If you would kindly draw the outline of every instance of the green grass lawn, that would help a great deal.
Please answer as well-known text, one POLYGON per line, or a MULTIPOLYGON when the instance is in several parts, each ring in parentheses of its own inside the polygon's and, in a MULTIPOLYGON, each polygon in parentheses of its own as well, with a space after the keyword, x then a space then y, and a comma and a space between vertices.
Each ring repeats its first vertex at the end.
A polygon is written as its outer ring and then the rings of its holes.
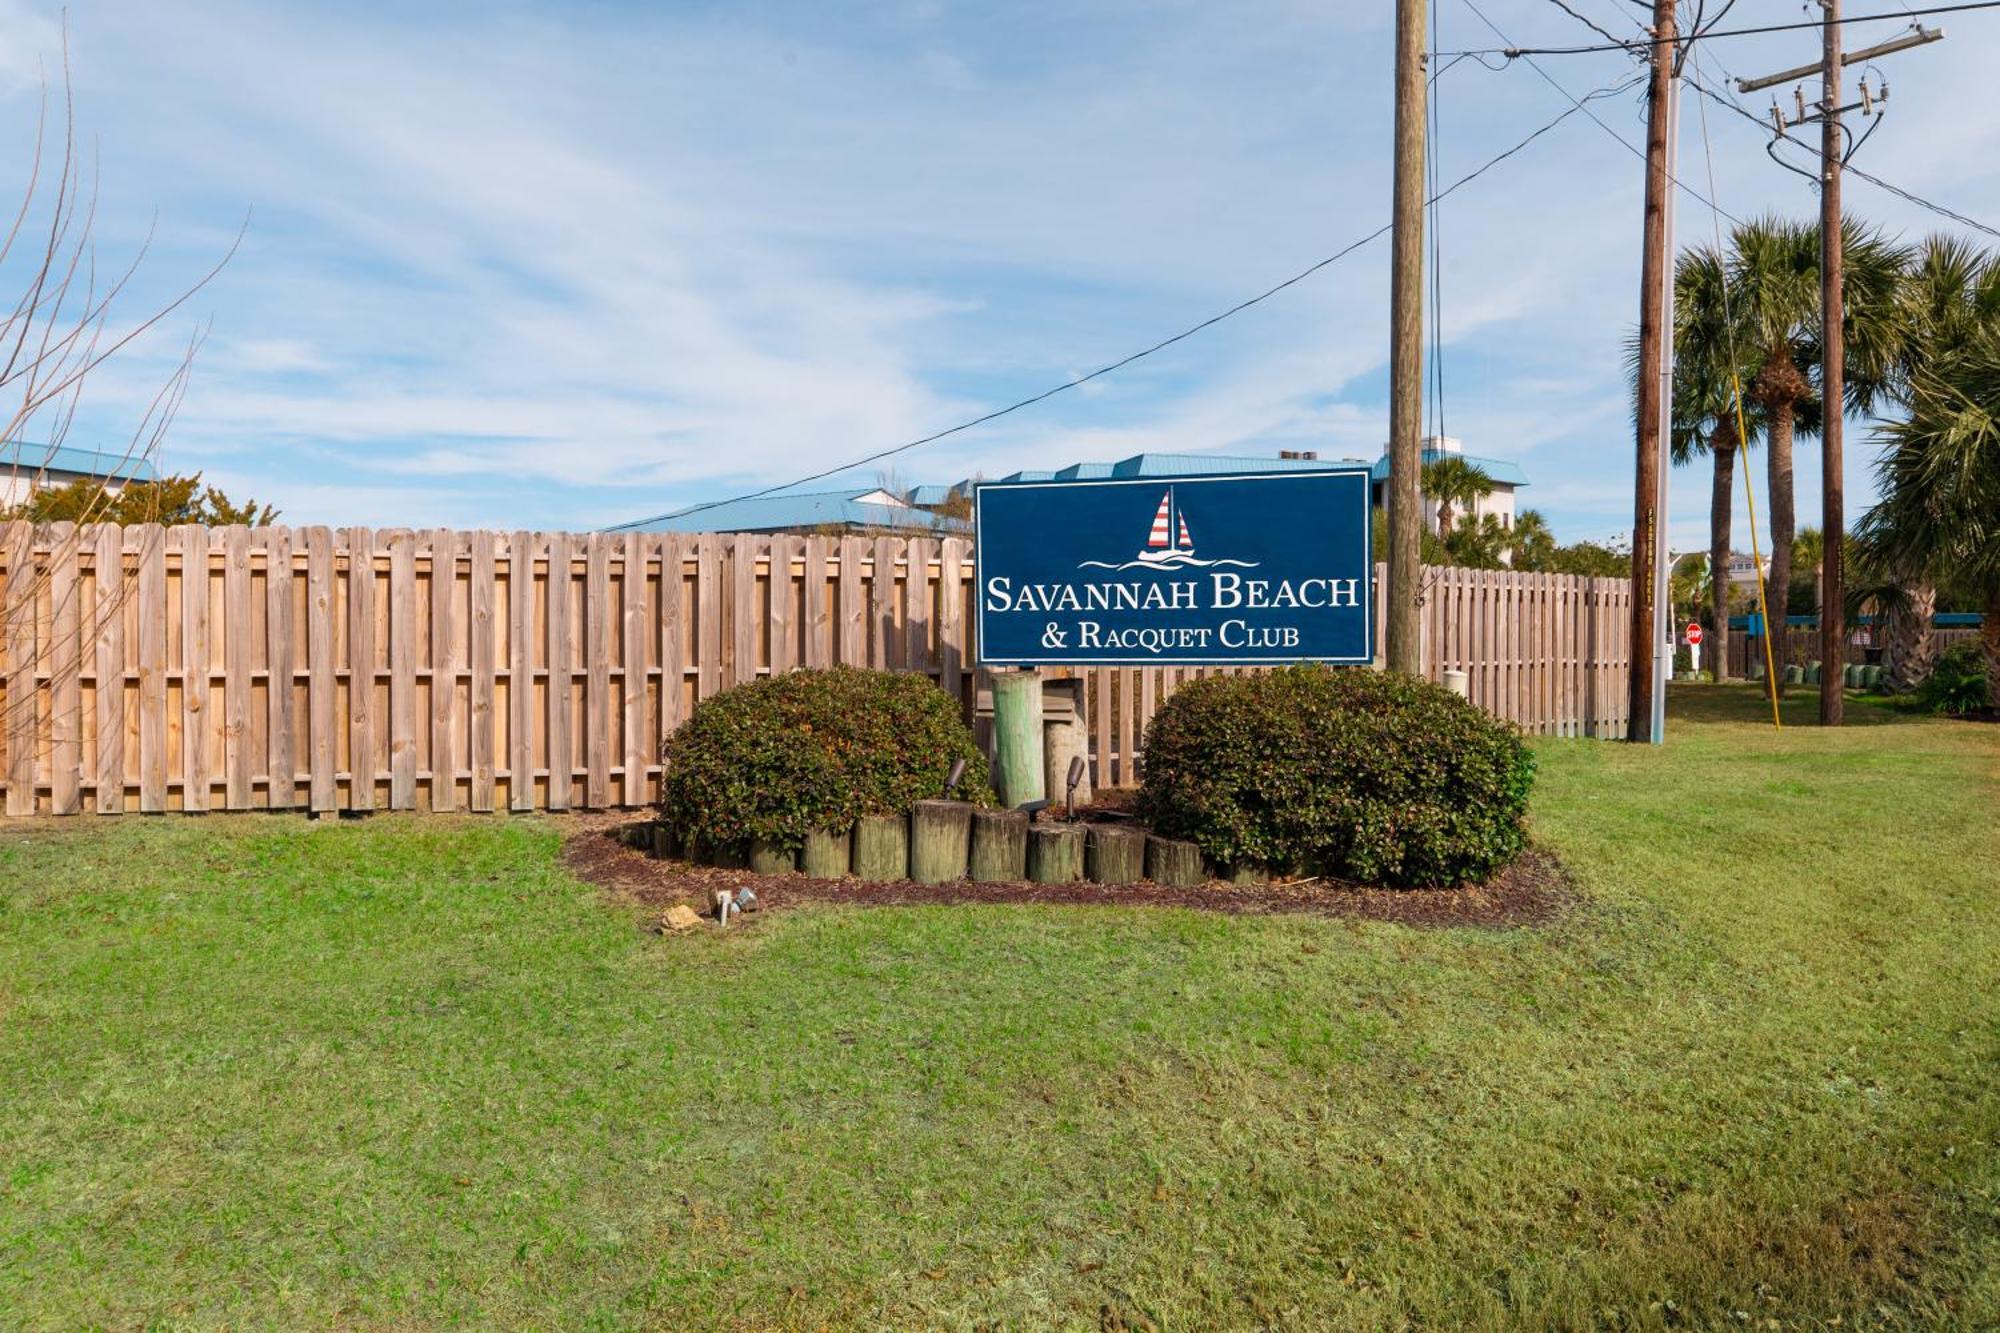
POLYGON ((556 822, 516 818, 136 817, 0 826, 0 1324, 11 1326, 1072 1327, 1823 1327, 2000 1325, 2000 728, 1905 718, 1857 704, 1849 729, 1771 731, 1746 690, 1680 690, 1666 749, 1540 741, 1534 834, 1573 867, 1583 901, 1553 927, 1434 931, 1330 919, 1029 907, 796 910, 732 931, 665 940, 560 868, 556 822))

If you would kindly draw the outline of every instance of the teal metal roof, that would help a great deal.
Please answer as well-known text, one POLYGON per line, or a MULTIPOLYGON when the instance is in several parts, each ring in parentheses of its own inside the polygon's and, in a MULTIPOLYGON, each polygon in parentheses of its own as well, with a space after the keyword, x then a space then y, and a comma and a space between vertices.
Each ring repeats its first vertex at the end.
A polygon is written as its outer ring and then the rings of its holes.
MULTIPOLYGON (((1422 456, 1422 463, 1427 464, 1449 457, 1457 457, 1476 467, 1496 484, 1523 487, 1529 484, 1525 473, 1518 464, 1510 461, 1457 453, 1436 449, 1425 449, 1422 456)), ((1390 462, 1385 454, 1372 465, 1371 474, 1374 482, 1387 482, 1390 462)))
POLYGON ((150 482, 158 479, 157 469, 149 458, 130 456, 64 445, 51 445, 17 441, 0 442, 0 471, 11 473, 58 474, 107 480, 150 482))
POLYGON ((861 502, 858 497, 875 493, 878 488, 817 493, 788 493, 729 502, 704 508, 697 507, 616 526, 612 531, 706 532, 763 531, 809 528, 827 525, 907 529, 917 532, 956 532, 969 530, 970 524, 917 508, 861 502))
POLYGON ((1118 478, 1134 478, 1231 474, 1247 472, 1317 471, 1350 460, 1255 457, 1250 458, 1204 454, 1141 453, 1111 464, 1109 475, 1118 478))

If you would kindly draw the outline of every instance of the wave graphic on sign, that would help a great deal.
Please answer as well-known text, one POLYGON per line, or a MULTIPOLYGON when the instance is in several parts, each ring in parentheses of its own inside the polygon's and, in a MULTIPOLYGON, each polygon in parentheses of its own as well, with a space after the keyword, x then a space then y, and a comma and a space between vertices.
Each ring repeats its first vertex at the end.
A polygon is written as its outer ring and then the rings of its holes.
POLYGON ((1204 568, 1224 566, 1255 569, 1261 563, 1227 558, 1203 559, 1197 556, 1185 515, 1177 506, 1173 489, 1169 487, 1163 496, 1155 515, 1145 547, 1133 559, 1123 562, 1088 561, 1080 562, 1079 568, 1097 568, 1111 570, 1204 568))

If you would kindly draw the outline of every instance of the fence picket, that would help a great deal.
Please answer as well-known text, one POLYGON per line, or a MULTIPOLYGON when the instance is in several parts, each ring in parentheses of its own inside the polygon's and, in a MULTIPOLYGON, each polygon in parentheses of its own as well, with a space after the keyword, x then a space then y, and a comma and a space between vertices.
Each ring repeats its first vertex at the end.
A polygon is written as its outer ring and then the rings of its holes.
POLYGON ((839 542, 839 561, 837 611, 839 619, 839 644, 836 659, 842 665, 867 666, 867 636, 868 606, 862 590, 861 565, 868 544, 860 538, 844 537, 839 542))
POLYGON ((251 714, 254 656, 252 652, 251 577, 248 527, 233 524, 220 533, 224 553, 223 588, 224 703, 223 746, 226 809, 250 808, 253 771, 251 714))
POLYGON ((389 725, 390 809, 414 810, 417 766, 416 675, 416 632, 415 533, 397 529, 385 536, 389 557, 389 725))
POLYGON ((458 536, 449 530, 437 529, 429 534, 430 664, 430 780, 428 790, 430 810, 441 812, 460 810, 458 778, 464 748, 460 742, 461 716, 458 705, 459 676, 465 666, 456 608, 458 536))
POLYGON ((938 543, 939 577, 938 582, 937 659, 940 685, 955 698, 964 700, 963 659, 964 614, 965 540, 948 536, 938 543))
POLYGON ((697 608, 697 680, 696 701, 710 697, 720 689, 723 640, 721 617, 722 589, 721 539, 714 534, 701 534, 696 541, 697 576, 696 596, 697 608))
POLYGON ((887 536, 874 541, 870 591, 870 652, 868 664, 879 670, 891 669, 895 664, 892 648, 895 624, 895 541, 887 536))
POLYGON ((358 811, 373 810, 376 771, 374 717, 375 657, 375 621, 374 534, 370 528, 347 529, 348 684, 349 762, 348 809, 358 811))
POLYGON ((210 699, 208 561, 210 535, 208 529, 192 525, 176 526, 169 535, 180 551, 181 636, 180 672, 182 705, 178 712, 169 716, 169 730, 177 716, 180 722, 182 809, 197 812, 209 809, 210 781, 208 736, 210 699))
POLYGON ((519 813, 535 809, 534 744, 535 663, 534 636, 536 539, 532 533, 524 530, 511 534, 507 570, 507 690, 507 766, 508 808, 519 813))
POLYGON ((586 765, 585 806, 600 810, 610 803, 610 750, 611 746, 610 673, 614 611, 610 595, 609 560, 613 537, 599 532, 586 539, 586 595, 583 603, 586 617, 587 718, 584 739, 586 765))
POLYGON ((35 740, 38 694, 36 668, 35 560, 32 524, 17 520, 0 529, 7 577, 0 609, 0 681, 5 681, 6 705, 0 716, 7 752, 5 771, 7 782, 6 810, 9 815, 32 815, 36 809, 36 767, 35 740))
POLYGON ((769 569, 769 663, 771 675, 790 670, 798 664, 799 590, 793 580, 793 564, 801 558, 802 538, 781 534, 771 539, 769 569))
POLYGON ((686 715, 684 701, 686 656, 686 593, 683 568, 690 551, 687 538, 677 534, 668 534, 663 538, 660 554, 661 566, 659 644, 661 683, 660 718, 653 759, 658 760, 661 747, 677 728, 686 715))
POLYGON ((280 528, 259 529, 254 537, 265 553, 266 660, 267 672, 265 767, 266 804, 269 809, 290 809, 296 802, 297 751, 295 742, 296 664, 294 645, 294 578, 291 530, 280 528))
POLYGON ((826 537, 816 535, 805 538, 804 557, 803 622, 802 628, 804 644, 803 664, 809 668, 823 668, 837 660, 835 634, 829 602, 829 577, 830 543, 826 537))
POLYGON ((480 531, 471 534, 468 612, 468 658, 470 674, 467 699, 469 727, 470 810, 483 813, 495 810, 497 638, 496 609, 497 554, 495 533, 480 531))
POLYGON ((51 812, 60 816, 81 813, 80 786, 84 772, 81 727, 81 599, 83 595, 77 527, 65 522, 49 525, 50 560, 46 583, 49 590, 49 639, 41 656, 47 663, 49 689, 48 759, 51 812))
POLYGON ((577 657, 577 613, 572 595, 573 571, 571 537, 560 532, 549 534, 546 592, 546 658, 547 662, 546 711, 548 784, 547 805, 550 810, 567 810, 571 807, 575 775, 575 749, 572 729, 574 680, 574 668, 577 657))
POLYGON ((95 528, 95 569, 96 573, 94 685, 95 691, 95 813, 114 814, 124 812, 126 703, 125 632, 128 585, 124 570, 124 533, 116 524, 101 524, 95 528))
POLYGON ((622 757, 622 804, 634 807, 645 804, 648 759, 644 742, 648 644, 650 639, 647 612, 647 569, 643 534, 635 532, 625 535, 621 587, 622 624, 621 629, 622 669, 620 685, 622 757))

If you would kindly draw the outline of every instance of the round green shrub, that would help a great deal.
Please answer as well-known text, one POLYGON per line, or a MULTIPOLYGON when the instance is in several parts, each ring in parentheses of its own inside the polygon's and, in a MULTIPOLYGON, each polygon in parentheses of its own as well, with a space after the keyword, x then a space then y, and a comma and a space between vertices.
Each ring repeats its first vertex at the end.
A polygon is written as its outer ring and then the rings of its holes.
POLYGON ((671 827, 723 845, 766 840, 797 849, 812 828, 844 829, 862 814, 902 812, 919 800, 941 797, 952 762, 966 760, 958 797, 987 805, 992 799, 985 760, 963 720, 960 704, 924 676, 838 667, 790 672, 733 687, 702 702, 662 748, 665 777, 660 811, 671 827))
POLYGON ((1389 887, 1453 886, 1484 879, 1511 860, 1525 845, 1524 817, 1535 766, 1517 731, 1440 686, 1386 671, 1300 666, 1261 675, 1207 678, 1182 688, 1157 712, 1146 734, 1138 815, 1163 835, 1194 841, 1213 860, 1226 866, 1261 864, 1283 871, 1307 870, 1389 887))

